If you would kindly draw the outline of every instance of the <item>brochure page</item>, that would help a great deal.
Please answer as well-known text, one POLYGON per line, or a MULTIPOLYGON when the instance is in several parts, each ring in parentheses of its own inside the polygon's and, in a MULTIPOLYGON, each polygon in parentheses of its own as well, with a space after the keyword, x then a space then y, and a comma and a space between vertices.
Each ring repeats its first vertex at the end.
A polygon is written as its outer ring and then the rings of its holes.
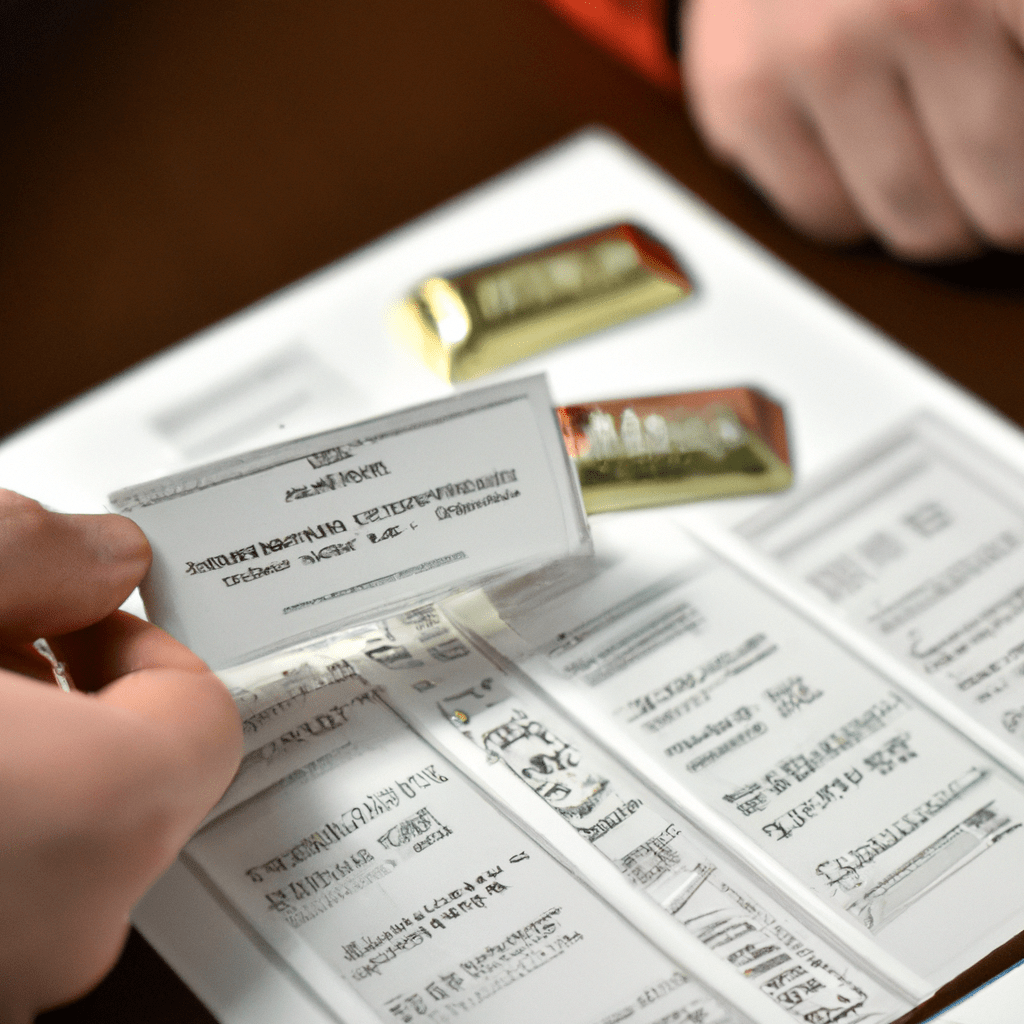
POLYGON ((787 878, 857 927, 879 949, 934 984, 948 979, 1024 927, 1024 882, 1018 870, 1024 833, 1024 786, 964 736, 739 569, 700 549, 670 524, 659 530, 648 516, 642 531, 624 518, 595 528, 597 568, 586 584, 529 607, 513 602, 499 613, 519 644, 539 651, 521 664, 532 678, 682 805, 699 805, 713 822, 782 869, 787 878))
POLYGON ((923 415, 824 477, 741 526, 739 532, 773 561, 786 577, 910 668, 960 711, 977 721, 1024 759, 1024 640, 1020 634, 1024 611, 1024 477, 934 417, 923 415))
MULTIPOLYGON (((657 950, 493 806, 455 768, 412 732, 359 676, 351 673, 301 693, 246 728, 264 765, 274 761, 275 751, 303 745, 305 736, 330 736, 315 759, 207 823, 187 847, 184 858, 340 1020, 352 1001, 361 1001, 385 1020, 509 1022, 537 1019, 595 1024, 611 1020, 724 1024, 740 1019, 657 950)), ((270 681, 279 696, 291 670, 256 668, 230 675, 240 700, 270 681)))

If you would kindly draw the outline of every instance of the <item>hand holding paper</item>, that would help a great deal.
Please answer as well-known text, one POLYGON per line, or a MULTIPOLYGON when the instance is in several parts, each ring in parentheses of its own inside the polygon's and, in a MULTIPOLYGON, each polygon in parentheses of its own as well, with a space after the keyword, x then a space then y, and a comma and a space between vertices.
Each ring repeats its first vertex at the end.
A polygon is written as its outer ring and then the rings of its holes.
POLYGON ((236 768, 240 743, 238 717, 227 691, 201 660, 156 627, 116 610, 148 569, 150 549, 138 528, 118 516, 60 516, 13 492, 0 491, 0 790, 4 794, 0 828, 0 890, 5 894, 0 941, 0 1019, 26 1022, 38 1011, 73 998, 95 984, 116 958, 126 933, 130 908, 168 864, 227 784, 236 768), (31 651, 33 638, 49 636, 80 687, 97 692, 67 694, 38 680, 47 679, 46 663, 31 651))

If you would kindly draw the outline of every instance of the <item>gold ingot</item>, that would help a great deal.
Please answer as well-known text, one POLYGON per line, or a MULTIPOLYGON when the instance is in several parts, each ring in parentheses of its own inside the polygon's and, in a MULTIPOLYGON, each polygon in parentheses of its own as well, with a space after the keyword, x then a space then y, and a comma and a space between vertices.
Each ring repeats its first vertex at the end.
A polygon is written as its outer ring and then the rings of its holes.
POLYGON ((792 484, 792 473, 782 407, 753 388, 729 389, 597 402, 556 409, 566 447, 578 471, 586 512, 594 513, 784 490, 792 484))
POLYGON ((635 225, 621 224, 468 271, 427 279, 399 304, 390 317, 393 330, 438 375, 451 381, 474 378, 559 344, 646 313, 690 296, 692 283, 666 248, 635 225))

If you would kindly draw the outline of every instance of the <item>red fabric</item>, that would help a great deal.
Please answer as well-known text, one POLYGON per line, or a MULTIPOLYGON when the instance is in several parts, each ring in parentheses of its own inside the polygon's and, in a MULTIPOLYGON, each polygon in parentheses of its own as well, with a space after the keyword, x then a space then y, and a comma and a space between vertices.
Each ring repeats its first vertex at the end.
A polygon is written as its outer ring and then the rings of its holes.
POLYGON ((656 85, 676 96, 680 90, 680 78, 677 64, 667 45, 665 0, 544 0, 550 6, 581 31, 605 47, 656 85))

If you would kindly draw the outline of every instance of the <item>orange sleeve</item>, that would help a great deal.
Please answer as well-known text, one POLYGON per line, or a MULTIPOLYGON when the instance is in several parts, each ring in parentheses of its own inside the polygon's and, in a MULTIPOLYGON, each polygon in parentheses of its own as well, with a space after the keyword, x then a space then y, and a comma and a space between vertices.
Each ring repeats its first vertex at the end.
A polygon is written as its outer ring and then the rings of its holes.
POLYGON ((545 0, 548 4, 579 30, 605 47, 656 85, 678 97, 680 90, 680 77, 676 59, 670 48, 668 37, 669 9, 676 10, 678 5, 670 0, 545 0))

